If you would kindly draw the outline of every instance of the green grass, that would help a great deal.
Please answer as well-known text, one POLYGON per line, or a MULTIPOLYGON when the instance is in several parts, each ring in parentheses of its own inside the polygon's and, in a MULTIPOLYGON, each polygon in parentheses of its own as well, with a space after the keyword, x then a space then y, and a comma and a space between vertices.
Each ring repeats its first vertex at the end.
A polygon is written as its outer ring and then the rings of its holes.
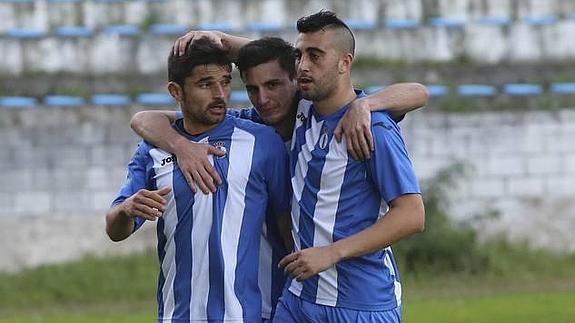
POLYGON ((454 322, 481 323, 488 322, 492 323, 503 322, 536 322, 540 323, 547 322, 551 323, 570 322, 575 318, 575 290, 563 292, 547 292, 543 293, 533 292, 526 294, 499 294, 487 296, 475 296, 440 298, 421 298, 407 299, 404 305, 404 314, 405 322, 448 323, 454 322))
MULTIPOLYGON (((540 252, 530 252, 525 249, 504 245, 488 246, 488 253, 498 253, 497 262, 492 263, 491 271, 479 275, 444 273, 439 274, 407 273, 403 275, 404 294, 403 298, 405 322, 445 323, 456 322, 570 322, 575 316, 575 262, 572 257, 559 257, 540 252)), ((152 251, 144 254, 123 257, 101 258, 90 257, 76 263, 46 266, 13 274, 0 274, 0 323, 41 322, 45 323, 90 322, 130 323, 134 322, 154 322, 156 313, 155 294, 157 271, 156 255, 152 251)))

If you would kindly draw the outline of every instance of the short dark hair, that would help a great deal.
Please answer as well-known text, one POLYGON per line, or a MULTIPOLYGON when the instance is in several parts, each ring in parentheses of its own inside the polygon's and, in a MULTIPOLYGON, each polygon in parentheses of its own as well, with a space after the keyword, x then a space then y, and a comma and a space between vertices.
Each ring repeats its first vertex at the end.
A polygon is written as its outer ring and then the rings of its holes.
POLYGON ((212 64, 227 66, 231 69, 231 61, 227 51, 218 46, 208 39, 204 38, 201 38, 190 43, 182 56, 174 55, 173 50, 170 53, 168 60, 168 80, 176 83, 183 87, 185 82, 185 79, 191 75, 193 70, 196 66, 212 64))
POLYGON ((290 80, 293 80, 295 76, 295 62, 294 47, 289 43, 278 37, 265 37, 260 39, 252 41, 243 46, 238 53, 237 66, 242 77, 244 76, 247 69, 272 61, 277 60, 281 68, 288 73, 290 80))
POLYGON ((339 47, 345 47, 353 56, 355 48, 355 38, 350 28, 333 12, 328 10, 323 9, 314 14, 302 17, 297 22, 297 30, 301 33, 310 33, 322 30, 334 29, 344 31, 345 38, 341 40, 347 44, 338 43, 339 47))

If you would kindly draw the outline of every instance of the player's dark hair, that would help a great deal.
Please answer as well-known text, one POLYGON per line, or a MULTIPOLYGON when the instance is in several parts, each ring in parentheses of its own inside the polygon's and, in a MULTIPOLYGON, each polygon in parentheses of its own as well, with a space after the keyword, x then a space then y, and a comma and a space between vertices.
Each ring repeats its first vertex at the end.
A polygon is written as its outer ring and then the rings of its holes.
POLYGON ((295 76, 295 60, 294 49, 292 45, 280 38, 276 37, 266 37, 249 42, 241 48, 238 54, 237 66, 242 77, 248 69, 256 66, 262 64, 277 60, 281 68, 288 73, 290 80, 292 80, 295 76))
POLYGON ((344 31, 345 39, 340 40, 345 42, 345 44, 339 44, 340 46, 345 45, 344 47, 354 56, 355 44, 355 38, 350 28, 333 12, 328 10, 323 9, 318 12, 298 19, 297 24, 297 30, 301 33, 311 33, 323 30, 336 29, 334 30, 344 31))
POLYGON ((173 50, 170 53, 168 60, 168 80, 176 83, 183 87, 185 82, 185 79, 191 75, 193 70, 196 66, 203 65, 214 64, 228 67, 231 71, 231 60, 229 59, 228 52, 219 47, 207 38, 201 38, 189 44, 184 54, 180 56, 174 55, 173 50))

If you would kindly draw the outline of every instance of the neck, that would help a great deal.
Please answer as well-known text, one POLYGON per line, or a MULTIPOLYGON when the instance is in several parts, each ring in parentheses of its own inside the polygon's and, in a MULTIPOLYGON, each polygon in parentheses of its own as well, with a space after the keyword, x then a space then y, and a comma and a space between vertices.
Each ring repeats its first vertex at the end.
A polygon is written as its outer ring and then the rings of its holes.
POLYGON ((356 98, 356 94, 351 83, 351 80, 345 82, 340 84, 336 89, 332 95, 320 101, 314 101, 313 103, 315 109, 319 115, 323 116, 331 114, 339 110, 343 106, 354 100, 356 98))
POLYGON ((220 124, 218 123, 210 125, 203 124, 193 120, 190 118, 185 118, 184 116, 183 124, 185 131, 189 133, 190 135, 197 136, 202 134, 214 128, 220 124))
POLYGON ((295 117, 297 112, 297 108, 298 100, 294 99, 291 106, 290 113, 280 122, 274 125, 274 129, 277 131, 284 141, 290 140, 292 135, 295 122, 295 117))

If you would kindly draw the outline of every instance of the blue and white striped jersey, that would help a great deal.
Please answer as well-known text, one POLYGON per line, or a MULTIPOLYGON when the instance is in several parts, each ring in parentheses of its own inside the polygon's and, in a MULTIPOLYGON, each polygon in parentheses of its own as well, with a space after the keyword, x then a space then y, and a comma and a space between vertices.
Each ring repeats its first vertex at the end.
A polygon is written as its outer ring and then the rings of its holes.
MULTIPOLYGON (((129 165, 128 179, 113 204, 119 203, 143 188, 154 189, 169 186, 172 190, 168 197, 167 209, 157 224, 158 252, 161 267, 158 285, 159 322, 231 321, 238 322, 261 322, 262 302, 258 282, 260 239, 267 209, 277 213, 289 210, 289 191, 287 157, 281 139, 273 129, 227 115, 223 122, 216 127, 199 136, 192 136, 184 132, 182 119, 176 121, 175 128, 192 141, 209 143, 226 152, 225 156, 210 159, 224 181, 214 194, 192 193, 173 156, 145 142, 140 145, 129 165)), ((135 218, 137 230, 143 223, 143 218, 135 218)))
MULTIPOLYGON (((262 227, 260 249, 259 275, 258 280, 262 298, 262 318, 268 319, 272 319, 278 301, 286 281, 286 277, 282 269, 278 268, 279 261, 289 253, 278 230, 278 225, 273 213, 269 213, 262 227)), ((227 108, 227 115, 252 121, 256 123, 264 124, 254 107, 238 109, 227 108)), ((176 111, 176 118, 183 118, 182 111, 176 111)))
MULTIPOLYGON (((384 211, 388 203, 403 194, 421 192, 397 124, 384 112, 372 113, 372 131, 376 148, 369 161, 357 161, 348 156, 345 139, 338 143, 333 135, 336 125, 346 111, 347 105, 331 115, 321 117, 316 113, 310 101, 300 99, 290 152, 290 168, 293 193, 292 208, 292 227, 296 250, 327 245, 350 236, 374 224, 379 219, 380 209, 384 211)), ((401 304, 401 288, 398 271, 390 248, 341 262, 323 272, 300 283, 295 280, 289 281, 289 291, 308 301, 322 305, 342 307, 365 311, 380 311, 392 309, 401 304)))

